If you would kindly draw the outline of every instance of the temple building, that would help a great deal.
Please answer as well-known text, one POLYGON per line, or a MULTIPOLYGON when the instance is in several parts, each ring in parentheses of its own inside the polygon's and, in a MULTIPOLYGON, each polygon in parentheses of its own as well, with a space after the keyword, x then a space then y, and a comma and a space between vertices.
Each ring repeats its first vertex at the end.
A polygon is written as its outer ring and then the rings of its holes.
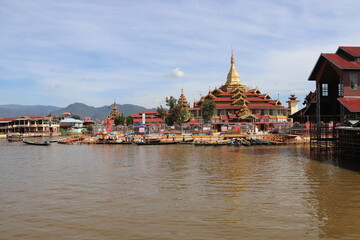
POLYGON ((112 110, 109 115, 108 118, 112 121, 113 121, 118 117, 120 116, 120 113, 117 108, 116 103, 114 100, 114 104, 112 110))
POLYGON ((184 94, 183 87, 181 93, 181 94, 179 98, 178 103, 179 104, 183 107, 191 108, 190 107, 190 105, 187 100, 184 94))
MULTIPOLYGON (((183 89, 177 103, 190 109, 191 114, 190 123, 203 124, 201 106, 204 100, 208 99, 215 102, 216 110, 212 118, 211 123, 215 129, 223 129, 223 126, 247 124, 248 123, 255 124, 259 130, 272 130, 278 125, 292 121, 289 117, 291 111, 296 112, 298 108, 298 101, 293 94, 287 102, 290 107, 284 107, 279 99, 274 100, 267 94, 261 93, 258 88, 250 89, 240 81, 240 77, 235 66, 235 58, 233 54, 231 56, 231 66, 225 84, 208 92, 207 96, 202 96, 200 100, 194 103, 192 109, 186 98, 183 89)), ((132 114, 135 124, 160 125, 165 124, 156 111, 145 111, 132 114)))
MULTIPOLYGON (((236 69, 234 56, 232 53, 231 58, 231 66, 225 84, 208 92, 207 96, 202 96, 200 100, 194 103, 194 105, 191 109, 192 115, 196 120, 201 121, 201 105, 204 100, 207 99, 214 101, 216 105, 216 111, 212 119, 212 124, 216 125, 232 124, 244 122, 251 122, 258 125, 259 129, 264 130, 274 127, 274 124, 291 121, 288 117, 290 112, 289 108, 283 106, 279 99, 274 100, 267 94, 262 94, 258 88, 250 89, 240 81, 240 77, 236 69)), ((292 108, 295 109, 298 101, 294 99, 292 102, 292 108)))

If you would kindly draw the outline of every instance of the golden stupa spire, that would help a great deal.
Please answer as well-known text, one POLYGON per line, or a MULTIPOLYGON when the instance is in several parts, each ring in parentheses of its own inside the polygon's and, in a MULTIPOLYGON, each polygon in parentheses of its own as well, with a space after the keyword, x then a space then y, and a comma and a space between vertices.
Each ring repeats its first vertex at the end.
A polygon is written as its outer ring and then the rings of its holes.
POLYGON ((235 59, 232 50, 231 59, 231 67, 227 76, 227 80, 226 85, 241 85, 240 78, 240 77, 235 67, 235 59))
POLYGON ((114 100, 113 109, 113 110, 117 110, 116 101, 117 100, 114 100))
POLYGON ((120 114, 117 108, 116 101, 115 99, 114 102, 112 110, 109 115, 108 118, 113 121, 118 117, 120 116, 120 114))
POLYGON ((181 94, 179 99, 178 102, 178 103, 184 107, 190 107, 189 103, 187 101, 186 96, 185 98, 183 87, 181 90, 181 94))

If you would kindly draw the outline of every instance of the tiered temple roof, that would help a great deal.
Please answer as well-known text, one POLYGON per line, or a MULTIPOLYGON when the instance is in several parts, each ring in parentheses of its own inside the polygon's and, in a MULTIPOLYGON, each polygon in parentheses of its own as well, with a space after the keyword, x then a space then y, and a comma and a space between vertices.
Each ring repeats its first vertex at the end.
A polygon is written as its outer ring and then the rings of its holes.
POLYGON ((190 104, 188 103, 183 91, 183 89, 182 89, 180 97, 178 101, 178 104, 182 105, 182 107, 185 107, 190 108, 190 104))
POLYGON ((118 117, 120 116, 120 114, 117 108, 116 103, 115 101, 111 112, 110 113, 108 118, 113 121, 118 117))
POLYGON ((199 109, 203 101, 207 99, 214 101, 216 105, 217 111, 226 110, 222 112, 227 115, 220 115, 220 119, 224 120, 228 120, 230 119, 234 120, 264 118, 261 114, 252 114, 258 109, 286 109, 279 100, 272 100, 268 94, 262 94, 258 88, 250 89, 245 85, 241 83, 239 74, 236 70, 235 65, 235 59, 232 53, 231 60, 231 66, 228 74, 226 83, 222 86, 211 91, 205 96, 201 97, 199 101, 194 103, 194 109, 199 109))

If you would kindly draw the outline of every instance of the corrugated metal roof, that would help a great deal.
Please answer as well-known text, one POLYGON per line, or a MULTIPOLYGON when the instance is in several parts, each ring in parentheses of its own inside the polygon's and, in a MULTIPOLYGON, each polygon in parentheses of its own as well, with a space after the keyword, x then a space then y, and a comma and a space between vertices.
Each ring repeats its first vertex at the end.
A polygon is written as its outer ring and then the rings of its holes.
POLYGON ((351 55, 355 57, 360 57, 360 47, 357 47, 343 46, 338 47, 351 55))
POLYGON ((71 118, 67 118, 60 121, 62 123, 83 123, 83 121, 77 119, 71 118))
POLYGON ((320 69, 320 68, 324 62, 324 61, 328 61, 336 66, 337 68, 342 69, 360 69, 360 62, 356 61, 351 61, 341 56, 341 51, 343 51, 354 57, 360 57, 360 47, 351 47, 341 46, 336 53, 322 53, 319 57, 308 79, 309 80, 316 80, 316 75, 320 69))
POLYGON ((360 112, 360 97, 345 97, 341 98, 337 98, 340 103, 344 105, 349 111, 354 112, 360 112))
POLYGON ((322 56, 323 56, 328 60, 341 69, 360 69, 360 62, 352 61, 350 61, 336 54, 332 53, 323 53, 322 56))

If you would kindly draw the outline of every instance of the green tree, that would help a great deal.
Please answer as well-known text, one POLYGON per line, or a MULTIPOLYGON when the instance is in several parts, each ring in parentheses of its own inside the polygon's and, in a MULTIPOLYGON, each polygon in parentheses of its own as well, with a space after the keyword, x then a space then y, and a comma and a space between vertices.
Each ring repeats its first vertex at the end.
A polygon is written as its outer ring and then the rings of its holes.
POLYGON ((205 99, 202 103, 201 105, 202 117, 204 121, 205 124, 211 122, 211 119, 215 112, 216 107, 215 102, 211 100, 205 99))
POLYGON ((172 110, 177 104, 177 100, 172 96, 168 97, 166 97, 165 102, 166 102, 166 106, 168 106, 170 111, 172 111, 172 110))
POLYGON ((65 129, 61 128, 60 127, 59 131, 63 137, 64 136, 67 135, 67 131, 65 129))
POLYGON ((160 105, 160 107, 157 107, 157 111, 161 119, 165 120, 167 118, 168 114, 166 110, 160 105))
POLYGON ((116 126, 120 125, 124 125, 125 121, 125 117, 123 115, 122 113, 122 115, 117 117, 114 119, 114 123, 116 126))
POLYGON ((161 106, 157 108, 157 111, 160 116, 165 122, 168 126, 171 126, 175 124, 179 124, 185 122, 189 120, 191 116, 191 114, 188 108, 183 106, 180 104, 178 102, 173 96, 169 96, 171 97, 166 97, 165 101, 167 106, 169 107, 169 113, 161 106))
POLYGON ((87 128, 88 131, 91 132, 93 131, 93 125, 91 124, 92 125, 88 125, 87 128))
POLYGON ((183 108, 181 110, 180 119, 181 123, 189 121, 191 117, 191 115, 190 111, 188 107, 183 108))
POLYGON ((170 112, 170 113, 165 120, 166 124, 169 125, 180 124, 189 120, 191 116, 189 109, 186 107, 181 106, 183 105, 177 104, 176 104, 170 112))
POLYGON ((82 118, 78 115, 72 115, 72 118, 80 120, 82 118))
POLYGON ((134 120, 132 116, 131 115, 126 117, 126 121, 127 125, 133 125, 134 124, 134 120))

